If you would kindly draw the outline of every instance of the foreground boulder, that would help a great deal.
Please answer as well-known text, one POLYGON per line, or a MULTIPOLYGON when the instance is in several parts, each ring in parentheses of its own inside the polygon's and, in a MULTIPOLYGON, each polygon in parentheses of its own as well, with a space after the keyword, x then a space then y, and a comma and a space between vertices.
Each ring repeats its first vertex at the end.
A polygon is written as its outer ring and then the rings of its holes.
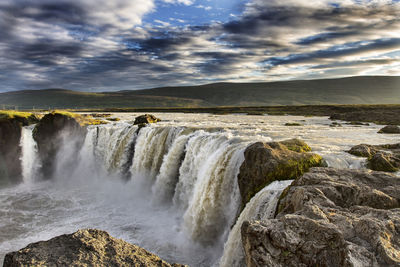
POLYGON ((395 125, 389 125, 387 126, 386 126, 379 130, 378 133, 391 134, 400 134, 400 127, 399 127, 395 125))
POLYGON ((18 251, 9 253, 5 256, 4 263, 4 267, 31 266, 144 266, 148 267, 153 266, 160 266, 164 267, 173 266, 178 267, 184 265, 174 264, 169 264, 158 257, 142 248, 119 239, 114 238, 104 231, 93 229, 88 229, 84 230, 80 230, 72 234, 59 236, 49 240, 33 243, 18 251))
POLYGON ((314 168, 292 183, 290 187, 283 195, 279 205, 279 212, 275 219, 247 222, 242 225, 242 239, 246 257, 247 266, 329 266, 333 267, 352 266, 400 266, 400 178, 386 173, 354 170, 341 170, 330 168, 314 168))
POLYGON ((82 145, 84 141, 86 133, 85 122, 84 117, 80 116, 81 115, 65 112, 59 112, 55 111, 45 115, 36 126, 33 131, 33 137, 37 143, 39 155, 42 164, 41 173, 44 179, 50 179, 55 171, 57 159, 57 153, 62 146, 70 146, 71 160, 77 159, 74 155, 82 145))
POLYGON ((400 143, 398 144, 377 145, 373 145, 361 144, 353 147, 347 152, 353 155, 361 157, 366 157, 368 162, 367 167, 371 169, 376 171, 380 171, 395 172, 400 170, 400 143))
POLYGON ((143 114, 145 115, 141 115, 135 118, 134 125, 142 125, 150 123, 155 123, 160 121, 162 120, 158 118, 151 114, 143 114))
POLYGON ((264 143, 258 142, 251 145, 245 150, 244 155, 245 159, 240 168, 240 172, 238 176, 238 182, 242 199, 242 207, 259 191, 267 185, 276 180, 288 180, 297 178, 311 167, 323 165, 323 160, 319 155, 310 153, 303 153, 311 150, 307 144, 300 140, 293 139, 281 142, 274 142, 264 143))
POLYGON ((10 111, 2 111, 0 114, 0 184, 16 183, 22 181, 22 170, 20 158, 21 158, 21 152, 20 143, 22 127, 38 122, 38 118, 34 114, 30 113, 10 111))

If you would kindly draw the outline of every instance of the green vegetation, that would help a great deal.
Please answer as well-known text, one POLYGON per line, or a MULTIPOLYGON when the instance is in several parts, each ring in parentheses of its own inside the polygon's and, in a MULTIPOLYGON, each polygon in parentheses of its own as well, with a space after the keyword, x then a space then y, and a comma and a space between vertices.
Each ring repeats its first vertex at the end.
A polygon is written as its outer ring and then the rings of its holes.
POLYGON ((94 125, 105 124, 108 123, 102 120, 96 119, 95 119, 90 115, 83 115, 68 111, 62 110, 55 110, 50 113, 52 114, 57 114, 65 116, 74 118, 81 126, 94 125))
POLYGON ((23 118, 27 118, 35 114, 28 112, 22 112, 11 110, 0 110, 0 119, 6 119, 23 118))

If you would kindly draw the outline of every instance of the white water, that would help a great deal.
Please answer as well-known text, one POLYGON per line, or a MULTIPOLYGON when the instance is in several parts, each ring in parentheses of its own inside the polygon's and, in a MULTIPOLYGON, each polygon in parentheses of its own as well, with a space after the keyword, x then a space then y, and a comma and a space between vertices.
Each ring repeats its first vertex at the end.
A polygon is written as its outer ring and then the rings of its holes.
POLYGON ((39 167, 40 169, 40 164, 39 159, 37 155, 37 147, 36 143, 33 138, 32 133, 34 126, 31 126, 22 128, 20 143, 21 151, 21 159, 23 180, 25 184, 31 184, 36 177, 39 167))
POLYGON ((137 114, 115 114, 122 122, 99 126, 90 126, 83 145, 77 151, 72 144, 76 141, 66 138, 57 156, 56 172, 52 182, 34 182, 39 165, 35 143, 31 136, 32 128, 24 128, 21 141, 24 184, 14 187, 0 189, 0 260, 6 252, 19 249, 31 242, 46 239, 82 228, 97 228, 105 230, 117 237, 139 245, 159 255, 170 262, 186 263, 192 266, 210 266, 219 262, 226 240, 223 266, 240 266, 240 222, 260 214, 268 215, 273 209, 281 189, 266 188, 251 201, 232 230, 238 211, 240 196, 236 180, 245 147, 252 142, 300 138, 304 140, 318 153, 324 156, 330 166, 349 168, 363 168, 363 160, 343 152, 352 146, 361 143, 380 144, 398 142, 398 135, 377 135, 379 127, 375 125, 359 127, 346 125, 340 128, 330 128, 328 118, 310 118, 287 116, 254 116, 232 115, 220 116, 205 114, 155 114, 164 120, 160 123, 144 128, 137 134, 137 127, 128 123, 137 114), (305 127, 285 127, 284 123, 294 121, 304 123, 305 127), (259 207, 268 209, 260 213, 259 207), (131 178, 128 182, 124 182, 127 176, 131 178))
POLYGON ((224 253, 220 261, 220 267, 240 267, 245 266, 244 251, 243 251, 241 235, 241 227, 244 221, 255 220, 264 220, 273 218, 278 202, 279 197, 282 192, 293 181, 275 181, 256 194, 246 205, 244 209, 241 213, 230 233, 226 243, 224 253))

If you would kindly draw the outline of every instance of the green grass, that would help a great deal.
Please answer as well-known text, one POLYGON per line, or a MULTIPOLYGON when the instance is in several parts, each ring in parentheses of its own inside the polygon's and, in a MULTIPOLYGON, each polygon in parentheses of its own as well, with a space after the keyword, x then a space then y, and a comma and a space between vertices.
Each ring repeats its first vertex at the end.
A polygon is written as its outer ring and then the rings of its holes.
POLYGON ((27 118, 33 115, 33 113, 27 112, 23 112, 11 110, 0 110, 0 119, 5 119, 22 118, 27 118))

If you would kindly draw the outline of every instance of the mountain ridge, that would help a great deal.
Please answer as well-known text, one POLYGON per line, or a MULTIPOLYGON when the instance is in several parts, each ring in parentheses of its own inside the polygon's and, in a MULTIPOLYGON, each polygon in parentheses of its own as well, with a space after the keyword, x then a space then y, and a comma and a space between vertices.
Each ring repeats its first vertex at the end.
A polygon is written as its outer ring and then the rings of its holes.
POLYGON ((400 76, 355 76, 353 77, 326 79, 281 81, 257 83, 215 83, 192 86, 174 86, 135 90, 125 90, 109 92, 87 92, 58 88, 54 88, 34 90, 25 90, 0 93, 0 105, 10 108, 17 107, 22 109, 43 108, 128 108, 161 107, 166 108, 171 107, 207 107, 230 106, 262 106, 285 105, 314 105, 337 104, 400 104, 400 76))

